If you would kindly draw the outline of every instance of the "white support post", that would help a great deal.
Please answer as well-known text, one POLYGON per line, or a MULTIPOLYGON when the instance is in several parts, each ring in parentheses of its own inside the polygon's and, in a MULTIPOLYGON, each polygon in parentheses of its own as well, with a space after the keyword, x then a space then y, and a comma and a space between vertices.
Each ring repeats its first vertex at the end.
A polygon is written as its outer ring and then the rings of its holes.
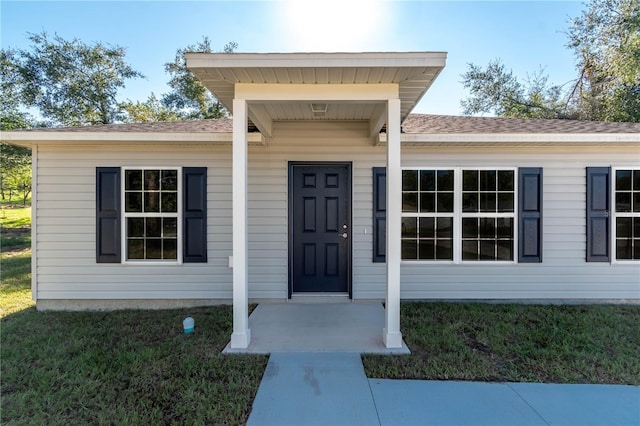
POLYGON ((250 342, 250 331, 248 327, 248 269, 247 260, 248 256, 247 199, 248 140, 247 129, 247 103, 245 99, 233 99, 233 106, 232 190, 232 207, 233 271, 233 332, 231 336, 231 349, 246 349, 250 342))
POLYGON ((400 331, 400 271, 401 249, 401 210, 402 200, 401 191, 402 179, 401 164, 400 121, 400 99, 389 99, 387 110, 387 183, 386 192, 387 196, 386 225, 386 248, 387 288, 385 310, 385 327, 383 331, 383 340, 387 348, 402 348, 402 335, 400 331))

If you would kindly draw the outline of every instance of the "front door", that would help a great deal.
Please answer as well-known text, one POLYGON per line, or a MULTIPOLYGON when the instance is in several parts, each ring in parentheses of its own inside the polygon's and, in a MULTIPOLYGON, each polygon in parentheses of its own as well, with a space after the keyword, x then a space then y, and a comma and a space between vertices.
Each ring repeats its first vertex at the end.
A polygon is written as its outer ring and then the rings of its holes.
POLYGON ((290 273, 289 293, 324 293, 329 292, 346 293, 350 292, 351 267, 351 163, 290 163, 289 172, 289 267, 290 273))

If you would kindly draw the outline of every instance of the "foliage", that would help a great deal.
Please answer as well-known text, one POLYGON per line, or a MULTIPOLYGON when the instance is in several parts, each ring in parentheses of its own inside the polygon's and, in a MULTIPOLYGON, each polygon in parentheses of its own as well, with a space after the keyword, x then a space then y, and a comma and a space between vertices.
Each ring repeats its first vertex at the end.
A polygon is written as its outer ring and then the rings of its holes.
POLYGON ((18 88, 19 74, 16 65, 16 52, 12 50, 0 50, 0 130, 10 130, 27 128, 31 127, 33 119, 24 111, 20 109, 21 105, 19 97, 18 88))
POLYGON ((153 93, 152 93, 146 101, 142 102, 138 101, 134 102, 130 100, 120 103, 120 108, 123 112, 122 121, 126 123, 141 123, 156 122, 177 121, 181 119, 176 112, 168 108, 159 101, 153 93))
POLYGON ((629 121, 640 122, 640 3, 636 0, 591 0, 588 9, 572 21, 568 34, 569 40, 566 46, 574 51, 579 75, 570 97, 576 100, 581 109, 581 114, 588 119, 612 121, 629 121))
MULTIPOLYGON (((207 37, 203 37, 202 41, 177 50, 174 60, 165 64, 165 71, 171 76, 168 84, 173 90, 162 96, 162 102, 166 107, 172 109, 180 117, 184 119, 198 119, 221 118, 228 116, 228 112, 186 66, 185 53, 190 52, 212 53, 211 40, 207 37)), ((224 46, 224 53, 232 53, 237 47, 237 43, 231 42, 224 46)))
POLYGON ((640 359, 637 354, 640 346, 640 306, 632 305, 498 305, 475 303, 402 303, 401 308, 401 320, 403 336, 412 354, 396 357, 363 355, 367 377, 406 379, 504 381, 566 383, 640 384, 640 359))
POLYGON ((26 201, 31 191, 31 153, 29 149, 4 143, 0 143, 0 193, 2 200, 11 199, 15 193, 19 193, 23 196, 23 201, 26 205, 26 201))
POLYGON ((31 46, 28 50, 10 51, 7 57, 12 60, 14 76, 20 101, 27 107, 36 107, 42 116, 52 124, 70 126, 104 124, 115 122, 120 112, 116 96, 119 89, 125 87, 125 82, 129 79, 144 77, 141 73, 134 70, 124 61, 125 49, 117 46, 112 46, 98 42, 91 45, 84 43, 78 39, 66 40, 56 34, 50 38, 46 31, 38 34, 30 34, 31 46))
POLYGON ((462 75, 464 87, 469 89, 473 96, 461 102, 464 109, 465 114, 473 114, 485 112, 490 112, 496 115, 506 117, 551 118, 572 118, 561 101, 562 91, 560 87, 549 85, 547 76, 540 70, 532 76, 528 77, 524 83, 520 82, 511 70, 507 70, 501 60, 497 59, 490 62, 485 70, 474 64, 468 64, 469 68, 467 72, 462 75))
POLYGON ((532 118, 568 118, 588 120, 640 122, 640 3, 636 0, 590 0, 587 10, 580 16, 572 20, 568 34, 569 41, 566 46, 574 51, 578 76, 574 84, 567 87, 548 84, 548 78, 541 70, 523 83, 498 60, 491 61, 485 69, 471 63, 462 77, 463 86, 470 91, 470 96, 461 102, 465 114, 492 113, 498 116, 532 118))

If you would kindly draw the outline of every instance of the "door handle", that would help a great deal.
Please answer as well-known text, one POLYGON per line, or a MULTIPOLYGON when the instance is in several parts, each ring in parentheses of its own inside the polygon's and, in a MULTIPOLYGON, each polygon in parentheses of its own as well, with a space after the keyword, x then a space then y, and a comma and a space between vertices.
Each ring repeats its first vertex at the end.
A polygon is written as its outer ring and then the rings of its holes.
POLYGON ((341 235, 343 239, 347 239, 348 238, 348 234, 345 232, 341 234, 339 235, 341 235))

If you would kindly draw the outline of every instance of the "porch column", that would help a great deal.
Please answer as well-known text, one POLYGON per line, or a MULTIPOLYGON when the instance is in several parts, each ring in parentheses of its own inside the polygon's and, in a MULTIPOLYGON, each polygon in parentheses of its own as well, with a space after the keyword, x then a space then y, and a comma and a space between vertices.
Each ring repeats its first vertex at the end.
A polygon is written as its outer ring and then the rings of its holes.
POLYGON ((385 327, 383 333, 383 340, 387 348, 402 348, 402 335, 400 331, 400 270, 401 248, 401 206, 402 202, 401 189, 402 184, 400 130, 400 99, 389 99, 387 109, 387 182, 386 191, 387 198, 386 223, 386 251, 387 285, 385 317, 385 327))
POLYGON ((246 349, 250 342, 250 331, 248 327, 248 274, 247 259, 248 255, 247 246, 247 170, 248 166, 247 131, 247 103, 245 99, 233 99, 232 177, 232 203, 233 277, 233 331, 230 344, 233 349, 246 349))

